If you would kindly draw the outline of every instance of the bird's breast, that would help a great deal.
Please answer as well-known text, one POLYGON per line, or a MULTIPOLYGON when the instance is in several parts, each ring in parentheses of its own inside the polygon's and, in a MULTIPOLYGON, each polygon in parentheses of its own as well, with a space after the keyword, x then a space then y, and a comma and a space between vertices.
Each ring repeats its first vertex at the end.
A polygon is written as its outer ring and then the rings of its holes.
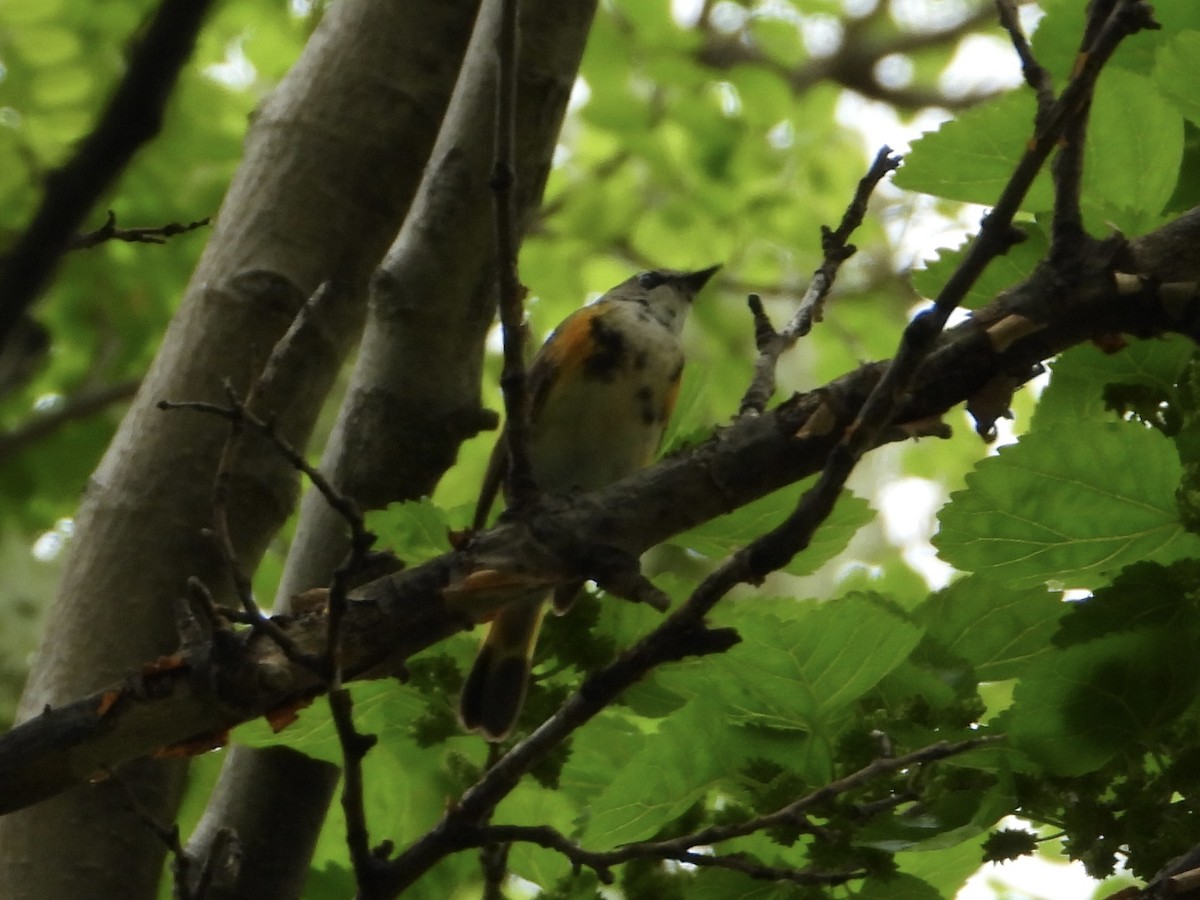
POLYGON ((562 367, 533 416, 530 449, 534 478, 544 490, 555 492, 597 488, 633 473, 653 460, 672 410, 678 390, 684 359, 680 339, 636 303, 621 303, 571 324, 577 344, 588 349, 573 354, 570 363, 562 367))

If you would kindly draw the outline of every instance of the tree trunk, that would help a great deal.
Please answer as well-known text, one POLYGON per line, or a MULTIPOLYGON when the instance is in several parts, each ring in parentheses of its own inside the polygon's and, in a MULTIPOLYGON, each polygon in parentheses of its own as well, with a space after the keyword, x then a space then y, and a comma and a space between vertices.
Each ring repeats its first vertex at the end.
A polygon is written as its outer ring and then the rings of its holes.
MULTIPOLYGON (((373 281, 370 316, 351 385, 321 463, 322 471, 367 510, 431 493, 442 473, 453 464, 461 441, 477 433, 488 417, 480 407, 480 379, 484 340, 494 317, 495 251, 490 181, 494 159, 496 3, 484 3, 453 98, 420 189, 404 226, 373 281)), ((577 3, 565 10, 554 0, 538 0, 523 5, 518 80, 516 179, 518 218, 527 223, 537 209, 594 10, 594 3, 577 3)), ((273 815, 272 807, 256 804, 254 786, 264 781, 278 782, 278 758, 268 752, 234 747, 189 852, 204 858, 222 824, 238 828, 245 852, 273 860, 285 854, 304 867, 316 834, 301 841, 273 815)), ((326 583, 348 549, 345 523, 314 490, 304 500, 300 522, 274 609, 284 611, 292 594, 326 583)), ((276 867, 261 867, 247 855, 237 883, 217 892, 217 897, 265 898, 297 896, 290 882, 280 881, 276 867)), ((309 761, 310 777, 289 781, 290 803, 308 810, 298 821, 319 822, 329 801, 324 762, 309 761)))

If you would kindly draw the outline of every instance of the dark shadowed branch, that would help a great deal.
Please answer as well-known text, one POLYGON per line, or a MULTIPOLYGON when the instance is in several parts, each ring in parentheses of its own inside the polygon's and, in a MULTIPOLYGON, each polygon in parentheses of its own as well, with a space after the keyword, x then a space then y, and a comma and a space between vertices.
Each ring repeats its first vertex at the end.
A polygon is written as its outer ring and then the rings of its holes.
POLYGON ((508 463, 506 479, 508 505, 512 509, 522 509, 536 498, 536 488, 532 476, 528 449, 529 405, 524 355, 523 290, 517 274, 517 236, 513 198, 515 187, 515 128, 517 56, 519 47, 518 6, 516 0, 500 0, 500 12, 496 37, 496 126, 495 159, 491 181, 494 201, 499 307, 503 336, 504 363, 501 378, 506 410, 506 425, 503 435, 508 463))
MULTIPOLYGON (((348 679, 394 669, 410 655, 485 618, 509 599, 501 574, 563 572, 567 567, 555 554, 555 544, 569 536, 570 545, 613 545, 633 557, 669 538, 820 470, 882 373, 884 363, 867 364, 811 393, 795 396, 759 416, 744 417, 709 440, 598 491, 537 507, 527 522, 505 522, 476 536, 467 546, 354 590, 344 624, 343 665, 348 679)), ((1023 369, 1093 337, 1116 332, 1147 338, 1172 331, 1200 339, 1199 260, 1189 251, 1200 239, 1199 208, 1129 245, 1097 245, 1084 278, 1065 291, 1043 270, 940 336, 881 444, 906 438, 904 423, 926 421, 965 401, 997 375, 1023 369)), ((307 667, 289 661, 271 638, 241 632, 214 684, 195 679, 205 660, 150 665, 128 682, 41 714, 0 737, 0 812, 20 808, 81 782, 100 767, 162 751, 185 752, 217 742, 232 725, 304 702, 322 690, 323 682, 307 667)), ((590 680, 564 709, 516 749, 519 773, 602 706, 608 694, 637 679, 636 646, 622 657, 624 667, 606 679, 590 680)), ((274 620, 306 653, 321 655, 326 648, 327 623, 319 611, 308 610, 274 620)))
POLYGON ((47 175, 43 200, 33 219, 0 260, 0 345, 40 292, 87 214, 128 163, 137 150, 157 134, 174 85, 191 52, 212 0, 163 0, 133 49, 127 70, 93 131, 83 139, 74 155, 63 166, 47 175))
POLYGON ((164 243, 171 237, 190 232, 206 226, 211 222, 209 216, 187 224, 171 223, 161 226, 130 228, 117 227, 116 213, 110 210, 104 224, 98 229, 80 234, 71 239, 67 249, 74 250, 90 248, 111 240, 133 243, 164 243))
POLYGON ((560 852, 576 866, 592 868, 603 883, 613 883, 611 867, 636 859, 671 860, 734 870, 758 879, 789 882, 804 885, 834 885, 865 877, 866 873, 860 870, 833 872, 765 866, 742 857, 695 852, 695 848, 715 847, 730 840, 781 826, 797 828, 807 833, 819 834, 820 828, 809 819, 810 814, 828 805, 831 800, 889 775, 962 754, 994 742, 996 738, 982 738, 955 743, 939 742, 898 757, 880 757, 856 772, 828 783, 772 812, 734 823, 712 826, 669 839, 629 843, 608 851, 590 851, 551 828, 539 826, 483 826, 477 830, 476 839, 481 842, 530 842, 560 852))

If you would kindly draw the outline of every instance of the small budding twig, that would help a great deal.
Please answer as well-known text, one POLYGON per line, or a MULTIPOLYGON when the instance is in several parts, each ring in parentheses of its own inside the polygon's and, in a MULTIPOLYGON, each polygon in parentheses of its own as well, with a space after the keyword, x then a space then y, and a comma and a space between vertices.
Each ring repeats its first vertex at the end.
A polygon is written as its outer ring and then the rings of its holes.
POLYGON ((754 374, 739 406, 738 416, 761 414, 774 391, 777 366, 780 357, 802 337, 809 333, 814 323, 821 321, 825 302, 842 264, 858 249, 848 242, 851 235, 863 222, 870 196, 882 178, 899 167, 902 157, 892 155, 891 149, 884 145, 876 155, 866 175, 860 180, 856 191, 837 229, 821 228, 824 257, 791 319, 780 332, 775 330, 757 294, 751 294, 747 300, 754 319, 757 356, 754 365, 754 374))
MULTIPOLYGON (((192 410, 220 417, 230 422, 232 428, 241 429, 248 427, 268 439, 287 462, 307 477, 332 507, 351 523, 353 534, 352 541, 369 545, 375 538, 366 530, 356 504, 349 498, 343 495, 285 439, 279 435, 273 424, 262 420, 252 412, 229 389, 228 395, 231 405, 227 407, 202 401, 159 401, 158 408, 162 410, 192 410)), ((261 612, 250 591, 244 589, 248 582, 243 572, 239 578, 240 566, 233 556, 231 566, 235 581, 240 582, 239 597, 251 626, 262 631, 274 640, 289 658, 312 669, 327 673, 329 665, 298 649, 290 638, 273 622, 261 612)), ((218 542, 229 560, 232 551, 218 533, 218 542)))
POLYGON ((91 248, 110 240, 115 240, 132 243, 149 243, 164 244, 168 238, 193 231, 210 224, 211 218, 207 217, 186 224, 170 223, 162 226, 134 228, 119 228, 116 224, 116 213, 109 209, 104 225, 93 231, 79 234, 69 241, 66 249, 74 250, 91 248))

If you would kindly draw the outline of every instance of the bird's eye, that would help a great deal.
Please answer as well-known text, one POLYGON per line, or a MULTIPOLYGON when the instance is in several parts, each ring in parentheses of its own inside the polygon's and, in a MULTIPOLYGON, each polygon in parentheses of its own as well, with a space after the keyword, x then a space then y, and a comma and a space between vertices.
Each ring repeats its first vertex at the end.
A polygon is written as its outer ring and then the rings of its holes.
POLYGON ((649 271, 639 274, 637 278, 639 285, 645 289, 650 290, 662 285, 666 279, 662 273, 654 271, 649 271))

